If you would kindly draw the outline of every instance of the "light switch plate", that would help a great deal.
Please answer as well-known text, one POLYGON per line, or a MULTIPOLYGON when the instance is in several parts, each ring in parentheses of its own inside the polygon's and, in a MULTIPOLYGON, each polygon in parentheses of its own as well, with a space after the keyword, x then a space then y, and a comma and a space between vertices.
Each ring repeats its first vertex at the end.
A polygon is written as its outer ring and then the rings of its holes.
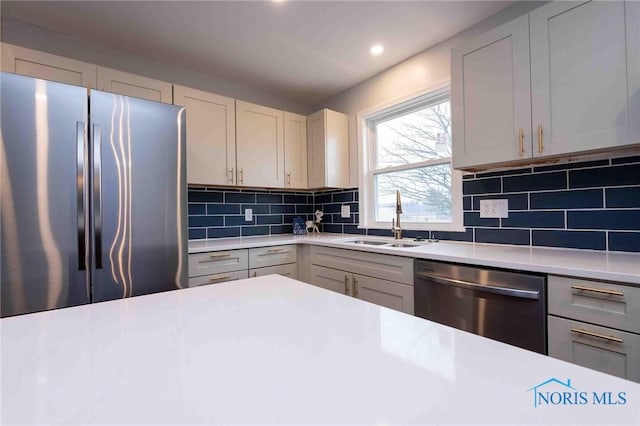
POLYGON ((245 209, 245 221, 252 221, 252 209, 245 209))
POLYGON ((485 200, 480 200, 480 218, 508 218, 508 199, 487 199, 485 200))
POLYGON ((342 205, 341 208, 341 218, 349 218, 350 216, 350 206, 348 205, 342 205))

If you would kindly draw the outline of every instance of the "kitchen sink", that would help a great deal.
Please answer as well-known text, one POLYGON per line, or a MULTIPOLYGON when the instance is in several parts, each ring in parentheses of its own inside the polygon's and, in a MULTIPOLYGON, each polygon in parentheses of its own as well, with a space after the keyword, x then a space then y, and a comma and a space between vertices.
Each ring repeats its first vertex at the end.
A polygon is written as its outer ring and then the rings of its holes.
POLYGON ((351 241, 347 241, 348 243, 364 245, 372 245, 376 246, 387 245, 387 243, 386 242, 367 240, 355 240, 351 241))
POLYGON ((367 245, 387 247, 400 248, 405 248, 416 247, 419 245, 415 244, 395 243, 391 243, 383 241, 371 240, 351 240, 349 241, 345 241, 345 243, 355 244, 362 245, 367 245))

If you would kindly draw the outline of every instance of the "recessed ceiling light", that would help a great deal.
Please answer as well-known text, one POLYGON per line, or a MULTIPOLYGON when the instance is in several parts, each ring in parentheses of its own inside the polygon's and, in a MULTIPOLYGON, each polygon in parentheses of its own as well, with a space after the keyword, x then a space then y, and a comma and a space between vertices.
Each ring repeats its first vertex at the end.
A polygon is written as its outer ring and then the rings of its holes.
POLYGON ((384 49, 383 45, 377 44, 373 46, 372 46, 370 50, 370 53, 375 56, 377 56, 383 53, 384 49))

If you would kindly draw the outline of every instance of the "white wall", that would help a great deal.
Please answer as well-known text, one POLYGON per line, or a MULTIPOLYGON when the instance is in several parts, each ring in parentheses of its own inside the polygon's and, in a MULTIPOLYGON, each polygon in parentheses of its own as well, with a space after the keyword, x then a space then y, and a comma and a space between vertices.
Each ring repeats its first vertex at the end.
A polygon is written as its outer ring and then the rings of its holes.
MULTIPOLYGON (((374 76, 348 89, 318 105, 313 109, 329 108, 349 115, 350 166, 351 168, 350 183, 352 187, 358 187, 358 174, 357 161, 358 155, 356 122, 356 113, 380 105, 386 104, 390 101, 405 97, 421 90, 430 88, 450 79, 450 49, 458 44, 526 13, 547 2, 541 1, 534 2, 518 2, 508 7, 496 15, 374 76)), ((393 49, 392 45, 384 48, 393 49)))
POLYGON ((161 80, 263 105, 306 115, 314 111, 309 105, 279 95, 236 83, 216 76, 202 73, 172 65, 147 59, 103 46, 94 44, 59 33, 23 23, 2 18, 0 39, 4 42, 49 53, 161 80))

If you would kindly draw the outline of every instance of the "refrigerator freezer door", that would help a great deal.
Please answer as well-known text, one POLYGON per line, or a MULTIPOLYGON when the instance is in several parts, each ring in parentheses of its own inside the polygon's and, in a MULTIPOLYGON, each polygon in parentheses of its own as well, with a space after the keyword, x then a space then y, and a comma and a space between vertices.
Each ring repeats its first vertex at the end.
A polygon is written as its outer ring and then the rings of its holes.
POLYGON ((87 190, 84 186, 86 173, 85 160, 86 150, 87 96, 86 89, 17 75, 2 73, 0 77, 1 89, 0 197, 1 221, 1 300, 0 315, 7 316, 88 303, 89 295, 85 232, 87 190))
POLYGON ((93 90, 90 97, 91 129, 92 246, 93 253, 92 280, 92 301, 102 301, 188 287, 186 199, 185 121, 184 108, 93 90))

